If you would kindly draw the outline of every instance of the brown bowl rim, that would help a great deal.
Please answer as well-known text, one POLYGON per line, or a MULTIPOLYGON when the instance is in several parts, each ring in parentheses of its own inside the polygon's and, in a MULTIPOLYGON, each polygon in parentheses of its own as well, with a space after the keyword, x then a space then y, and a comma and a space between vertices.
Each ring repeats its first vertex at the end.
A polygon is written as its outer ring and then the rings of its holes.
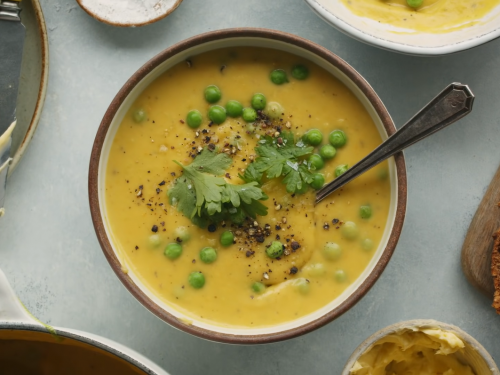
POLYGON ((248 28, 234 28, 213 31, 198 35, 177 43, 156 55, 135 72, 119 91, 108 108, 97 131, 90 158, 88 187, 91 216, 98 240, 105 256, 115 273, 123 284, 136 299, 155 315, 174 327, 183 331, 208 340, 233 344, 261 344, 275 342, 293 338, 308 333, 325 325, 341 315, 357 303, 370 289, 386 267, 394 251, 402 230, 407 205, 407 182, 404 156, 402 151, 394 156, 397 174, 397 189, 398 195, 396 213, 393 227, 387 245, 373 270, 358 288, 341 304, 321 317, 304 325, 280 332, 251 335, 238 335, 218 332, 186 324, 163 309, 146 296, 127 274, 122 271, 122 267, 107 237, 99 206, 98 193, 98 170, 103 143, 112 120, 123 101, 138 83, 163 61, 191 47, 222 39, 247 37, 269 39, 288 43, 313 53, 329 62, 352 80, 367 98, 380 118, 388 135, 392 135, 397 130, 386 108, 371 86, 357 71, 334 53, 310 41, 294 35, 270 29, 248 28))

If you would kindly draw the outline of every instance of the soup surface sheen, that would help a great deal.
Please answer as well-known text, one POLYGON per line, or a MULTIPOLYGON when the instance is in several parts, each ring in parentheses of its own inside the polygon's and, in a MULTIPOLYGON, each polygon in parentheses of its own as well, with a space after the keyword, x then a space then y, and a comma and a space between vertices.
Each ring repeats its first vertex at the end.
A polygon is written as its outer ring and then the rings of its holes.
POLYGON ((399 28, 428 33, 444 33, 454 31, 475 25, 481 22, 482 18, 489 13, 500 4, 500 0, 423 0, 423 5, 419 8, 415 9, 408 6, 406 0, 342 0, 346 6, 356 14, 360 16, 372 19, 381 23, 388 24, 399 28))
POLYGON ((381 143, 381 138, 370 116, 352 93, 332 75, 315 65, 287 53, 257 48, 230 48, 194 56, 189 63, 178 64, 158 78, 142 92, 123 120, 112 143, 106 171, 105 192, 107 219, 112 238, 126 273, 129 269, 164 303, 194 319, 228 327, 264 327, 291 321, 321 308, 339 296, 366 268, 379 244, 387 221, 390 198, 388 166, 384 163, 363 175, 315 207, 312 187, 304 194, 289 195, 280 179, 265 181, 261 188, 270 198, 263 202, 268 208, 268 216, 260 216, 241 227, 219 223, 215 232, 199 228, 169 203, 167 191, 183 170, 173 160, 189 166, 198 148, 213 144, 221 151, 228 151, 234 161, 223 177, 232 184, 244 183, 238 177, 254 157, 258 136, 270 131, 275 136, 276 126, 293 132, 298 138, 310 129, 319 129, 323 134, 323 144, 328 143, 328 134, 335 129, 342 129, 348 137, 347 145, 338 149, 334 158, 326 161, 322 171, 327 181, 333 180, 335 167, 342 164, 352 165, 381 143), (220 125, 209 125, 206 114, 210 106, 205 100, 203 90, 209 85, 217 85, 223 93, 219 105, 235 99, 247 107, 254 93, 263 93, 268 100, 281 103, 283 111, 272 127, 265 129, 260 125, 252 134, 253 127, 240 118, 228 118, 220 125), (182 254, 174 261, 164 255, 165 246, 176 241, 179 227, 186 227, 191 239, 182 242, 182 254), (285 254, 277 260, 266 256, 266 247, 276 239, 286 245, 285 254), (197 108, 204 116, 202 125, 196 129, 189 128, 185 122, 187 112, 197 108), (306 80, 293 79, 289 70, 298 62, 308 66, 310 73, 306 80), (200 261, 199 251, 207 246, 217 249, 217 260, 209 265, 200 261), (289 82, 278 86, 270 81, 270 72, 278 68, 287 70, 289 82), (202 272, 207 283, 196 290, 187 282, 190 272, 202 272), (222 247, 219 239, 222 232, 230 229, 236 237, 234 245, 222 247), (324 248, 327 241, 340 245, 341 253, 325 255, 324 248), (148 118, 138 124, 133 118, 138 108, 146 112, 148 118), (372 213, 369 219, 360 218, 360 208, 369 204, 372 213), (256 281, 265 285, 265 291, 255 292, 251 287, 256 281), (356 223, 357 229, 351 233, 344 230, 348 221, 356 223), (260 240, 250 235, 257 229, 266 233, 260 240), (293 241, 301 247, 292 250, 293 241))

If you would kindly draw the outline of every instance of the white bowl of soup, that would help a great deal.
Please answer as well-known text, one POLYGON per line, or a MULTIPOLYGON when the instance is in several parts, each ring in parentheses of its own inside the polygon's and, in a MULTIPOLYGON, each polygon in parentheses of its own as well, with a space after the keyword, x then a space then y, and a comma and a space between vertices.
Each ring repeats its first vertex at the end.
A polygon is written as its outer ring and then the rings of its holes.
POLYGON ((230 29, 200 35, 168 48, 139 69, 118 93, 106 113, 97 134, 91 156, 89 179, 89 195, 94 227, 105 255, 123 284, 149 310, 168 323, 184 331, 210 340, 232 343, 263 343, 287 339, 317 329, 347 311, 368 291, 388 263, 401 232, 406 208, 406 175, 403 154, 396 155, 315 206, 315 190, 363 157, 395 131, 391 118, 372 88, 352 67, 331 52, 302 38, 276 31, 260 29, 230 29))
POLYGON ((433 56, 453 53, 472 48, 492 40, 500 36, 500 0, 306 0, 307 4, 324 20, 344 33, 360 41, 385 49, 408 54, 433 56), (413 7, 408 4, 417 5, 413 7))
POLYGON ((357 348, 349 359, 341 375, 389 374, 445 374, 468 375, 480 374, 485 375, 499 375, 500 371, 491 356, 481 344, 468 334, 456 326, 428 319, 421 319, 400 322, 384 328, 368 338, 357 348))

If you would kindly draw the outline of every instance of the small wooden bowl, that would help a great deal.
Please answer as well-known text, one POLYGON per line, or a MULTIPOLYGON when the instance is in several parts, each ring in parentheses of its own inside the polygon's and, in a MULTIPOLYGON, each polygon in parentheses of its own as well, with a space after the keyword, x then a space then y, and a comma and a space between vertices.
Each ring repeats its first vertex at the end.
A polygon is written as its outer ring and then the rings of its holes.
POLYGON ((463 350, 463 355, 462 360, 471 367, 475 374, 488 375, 500 375, 499 369, 490 355, 482 345, 471 336, 459 328, 455 326, 433 320, 410 320, 394 324, 384 328, 367 338, 354 352, 349 359, 341 375, 350 375, 350 371, 357 360, 378 341, 387 335, 408 329, 412 329, 417 328, 421 329, 432 328, 437 328, 454 333, 464 342, 465 346, 463 350))
POLYGON ((266 29, 238 28, 211 32, 197 36, 179 43, 165 50, 150 60, 131 77, 117 94, 108 109, 97 132, 91 156, 89 174, 89 195, 91 214, 98 239, 105 255, 114 271, 125 286, 147 309, 168 323, 181 330, 209 340, 237 344, 268 343, 292 338, 314 330, 330 322, 348 310, 367 293, 386 267, 393 253, 401 232, 406 211, 407 191, 406 169, 403 154, 398 154, 389 160, 391 187, 391 201, 388 219, 383 238, 371 262, 359 278, 345 290, 343 294, 321 309, 294 321, 266 328, 242 328, 222 327, 196 319, 172 308, 153 295, 130 270, 126 274, 122 270, 122 264, 114 245, 108 235, 111 231, 108 227, 104 193, 105 189, 104 178, 108 155, 115 133, 126 112, 141 92, 152 82, 171 67, 197 54, 222 48, 241 46, 252 46, 276 49, 294 54, 310 61, 327 70, 349 88, 362 103, 374 121, 383 139, 393 134, 396 130, 391 118, 381 101, 369 84, 348 64, 330 51, 309 41, 290 34, 266 29))
POLYGON ((116 26, 129 27, 141 26, 153 23, 167 16, 175 10, 183 0, 162 0, 154 1, 150 0, 146 1, 128 0, 111 1, 95 0, 77 0, 77 2, 83 10, 96 19, 104 23, 116 26))

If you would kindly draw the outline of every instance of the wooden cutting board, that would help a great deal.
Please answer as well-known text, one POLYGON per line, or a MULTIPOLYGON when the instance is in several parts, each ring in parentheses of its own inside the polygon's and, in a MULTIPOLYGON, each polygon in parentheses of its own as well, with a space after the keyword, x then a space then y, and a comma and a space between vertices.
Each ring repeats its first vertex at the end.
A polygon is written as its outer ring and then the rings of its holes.
POLYGON ((490 269, 491 265, 491 257, 494 240, 492 236, 500 227, 500 166, 490 184, 473 218, 465 238, 462 249, 461 260, 463 271, 469 282, 484 294, 493 300, 494 289, 493 280, 490 269))

